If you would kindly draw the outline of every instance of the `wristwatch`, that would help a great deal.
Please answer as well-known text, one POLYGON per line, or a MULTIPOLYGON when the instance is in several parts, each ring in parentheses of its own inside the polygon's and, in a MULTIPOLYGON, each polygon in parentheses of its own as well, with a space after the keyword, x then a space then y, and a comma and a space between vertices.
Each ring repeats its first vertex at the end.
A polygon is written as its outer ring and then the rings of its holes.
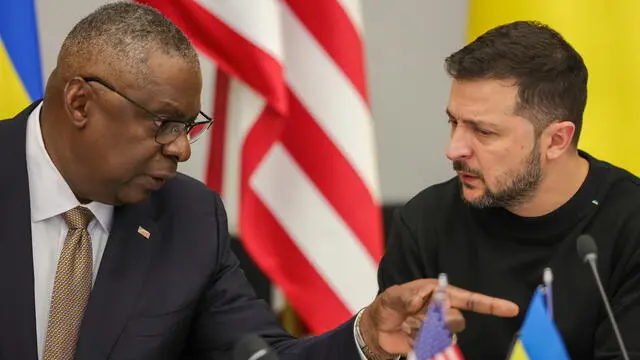
MULTIPOLYGON (((368 360, 391 360, 388 358, 382 357, 373 352, 365 342, 363 338, 361 333, 359 323, 360 325, 360 320, 363 309, 356 315, 355 326, 355 332, 357 344, 364 355, 368 360)), ((397 358, 395 357, 390 359, 397 358)))

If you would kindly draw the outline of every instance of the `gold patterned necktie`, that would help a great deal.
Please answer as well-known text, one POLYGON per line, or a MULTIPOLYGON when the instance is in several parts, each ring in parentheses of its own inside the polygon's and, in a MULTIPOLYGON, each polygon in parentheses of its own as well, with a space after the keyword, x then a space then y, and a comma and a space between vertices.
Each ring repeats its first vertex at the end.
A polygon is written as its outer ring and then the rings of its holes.
POLYGON ((70 360, 74 358, 79 329, 92 287, 93 269, 92 247, 91 240, 87 227, 93 217, 92 211, 84 207, 77 207, 64 213, 64 219, 69 229, 58 261, 52 296, 48 325, 44 349, 43 360, 70 360))

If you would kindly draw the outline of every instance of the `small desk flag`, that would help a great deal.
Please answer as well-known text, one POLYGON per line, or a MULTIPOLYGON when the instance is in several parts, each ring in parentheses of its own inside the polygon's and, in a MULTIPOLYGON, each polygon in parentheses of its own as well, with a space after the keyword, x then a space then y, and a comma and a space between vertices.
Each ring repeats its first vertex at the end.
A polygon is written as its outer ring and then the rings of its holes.
POLYGON ((436 301, 430 305, 424 323, 415 340, 413 353, 409 355, 408 359, 423 360, 462 360, 464 359, 457 345, 453 343, 452 336, 445 323, 445 313, 440 301, 436 301))
POLYGON ((568 360, 570 359, 561 336, 553 321, 547 312, 542 287, 538 287, 535 292, 521 328, 518 337, 508 360, 568 360))

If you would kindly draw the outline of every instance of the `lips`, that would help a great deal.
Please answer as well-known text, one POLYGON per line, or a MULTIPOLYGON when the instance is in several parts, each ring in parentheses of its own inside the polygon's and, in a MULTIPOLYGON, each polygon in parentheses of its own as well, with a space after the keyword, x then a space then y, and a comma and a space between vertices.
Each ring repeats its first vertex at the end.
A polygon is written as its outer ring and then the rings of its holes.
POLYGON ((166 181, 166 180, 161 178, 149 176, 146 176, 145 179, 145 186, 151 190, 157 190, 161 189, 164 185, 166 181))
POLYGON ((463 182, 471 182, 476 181, 481 179, 479 177, 468 173, 462 172, 458 172, 459 177, 460 177, 463 182))
POLYGON ((176 173, 155 173, 151 174, 147 174, 145 177, 147 187, 152 190, 158 190, 165 185, 166 181, 174 177, 176 173))

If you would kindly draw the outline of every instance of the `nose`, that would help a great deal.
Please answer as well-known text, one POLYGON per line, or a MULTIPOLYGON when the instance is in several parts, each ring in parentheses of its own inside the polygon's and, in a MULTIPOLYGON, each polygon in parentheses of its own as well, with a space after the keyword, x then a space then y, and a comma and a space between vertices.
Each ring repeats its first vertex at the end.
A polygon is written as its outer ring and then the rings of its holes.
POLYGON ((453 130, 448 147, 446 153, 447 158, 452 161, 457 160, 462 160, 470 158, 473 152, 468 134, 460 127, 458 127, 453 130))
POLYGON ((183 162, 188 160, 191 155, 191 149, 189 141, 186 133, 183 133, 177 138, 173 141, 163 146, 163 154, 168 157, 173 157, 179 162, 183 162))

